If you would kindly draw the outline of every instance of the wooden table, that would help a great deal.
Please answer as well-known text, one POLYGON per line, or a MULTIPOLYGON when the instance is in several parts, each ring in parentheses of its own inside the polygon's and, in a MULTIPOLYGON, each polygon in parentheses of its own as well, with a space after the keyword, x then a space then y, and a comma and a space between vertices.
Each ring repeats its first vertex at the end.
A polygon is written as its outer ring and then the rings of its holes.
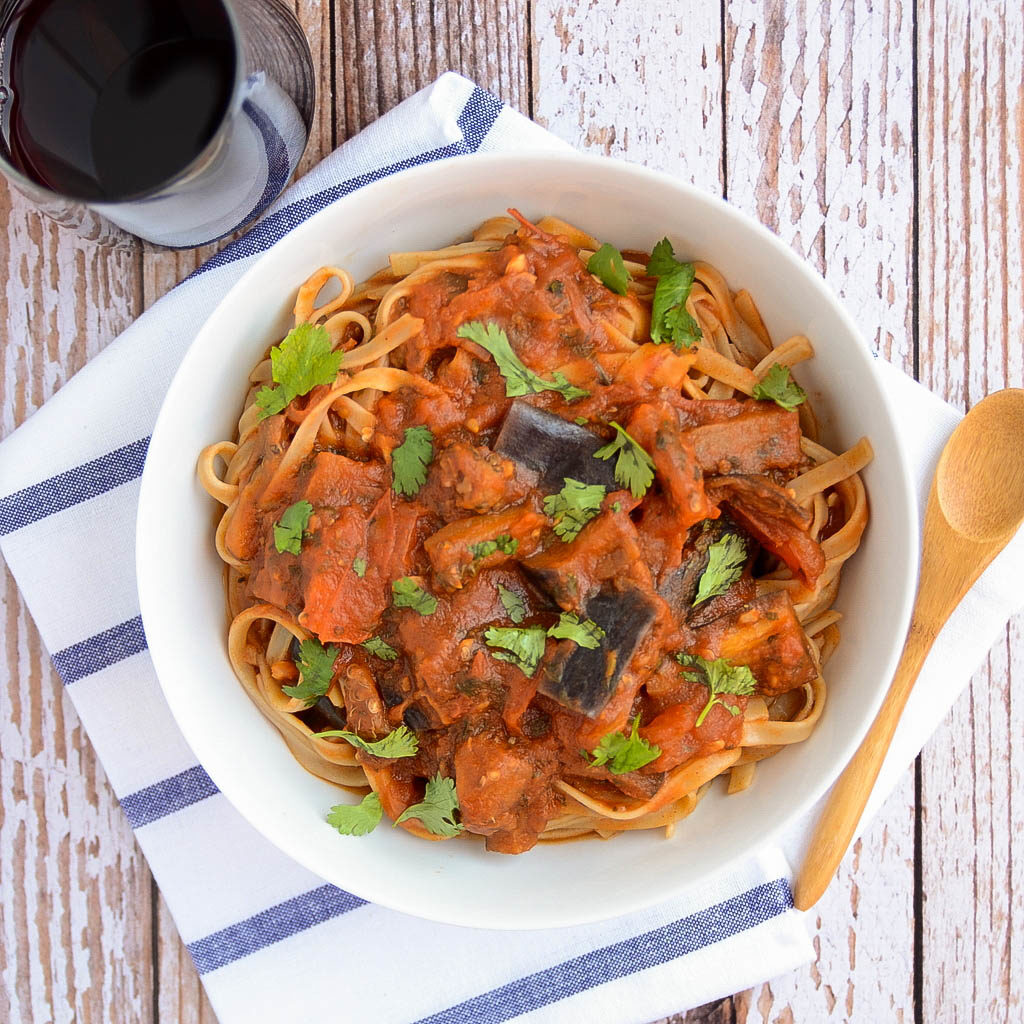
MULTIPOLYGON (((464 3, 295 0, 320 70, 320 101, 314 134, 301 170, 447 68, 461 71, 576 146, 660 167, 728 199, 764 222, 825 275, 876 350, 962 409, 998 387, 1024 384, 1024 82, 1024 16, 1020 2, 902 4, 897 0, 825 0, 821 4, 624 2, 533 0, 468 0, 464 3)), ((1011 680, 1024 680, 1024 618, 1017 617, 846 862, 812 921, 819 961, 801 971, 671 1019, 679 1022, 1016 1022, 1024 1013, 1024 857, 1013 858, 1024 791, 1024 701, 1011 699, 1011 680)), ((5 633, 0 738, 0 1020, 16 1022, 213 1022, 213 1014, 128 827, 6 569, 1 597, 5 633)), ((3 191, 0 206, 7 230, 0 244, 2 337, 0 434, 10 432, 156 299, 210 254, 102 249, 53 226, 19 196, 3 191)))

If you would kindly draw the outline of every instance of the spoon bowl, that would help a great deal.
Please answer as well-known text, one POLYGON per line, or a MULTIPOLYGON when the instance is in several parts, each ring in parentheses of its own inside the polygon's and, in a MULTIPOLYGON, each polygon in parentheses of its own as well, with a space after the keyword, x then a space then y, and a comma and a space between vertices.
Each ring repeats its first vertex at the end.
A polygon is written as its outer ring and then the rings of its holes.
POLYGON ((978 542, 993 541, 1013 533, 1024 519, 1024 389, 1006 389, 990 396, 973 408, 952 434, 940 459, 936 474, 936 490, 943 517, 956 533, 978 542))

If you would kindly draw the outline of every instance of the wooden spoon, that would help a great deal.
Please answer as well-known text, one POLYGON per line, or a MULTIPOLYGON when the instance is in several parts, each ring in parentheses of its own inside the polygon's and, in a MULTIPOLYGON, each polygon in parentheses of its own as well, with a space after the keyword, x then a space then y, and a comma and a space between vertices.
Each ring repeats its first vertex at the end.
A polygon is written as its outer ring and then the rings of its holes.
POLYGON ((1024 519, 1024 389, 1005 389, 984 399, 958 424, 942 452, 931 488, 925 516, 919 589, 903 653, 885 701, 857 752, 834 787, 815 832, 794 889, 795 907, 805 911, 814 905, 826 889, 848 847, 875 782, 907 700, 933 642, 955 607, 997 554, 1006 546, 1024 519))

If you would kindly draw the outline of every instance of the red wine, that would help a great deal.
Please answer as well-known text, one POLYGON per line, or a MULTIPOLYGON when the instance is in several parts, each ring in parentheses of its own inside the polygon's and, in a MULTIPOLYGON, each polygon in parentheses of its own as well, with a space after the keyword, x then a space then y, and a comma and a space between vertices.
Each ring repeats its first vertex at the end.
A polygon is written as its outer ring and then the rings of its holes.
POLYGON ((3 82, 8 94, 4 103, 2 139, 8 160, 27 177, 65 196, 92 201, 119 201, 151 192, 186 169, 211 141, 228 110, 235 82, 237 54, 230 20, 220 0, 21 0, 1 28, 3 45, 3 82))

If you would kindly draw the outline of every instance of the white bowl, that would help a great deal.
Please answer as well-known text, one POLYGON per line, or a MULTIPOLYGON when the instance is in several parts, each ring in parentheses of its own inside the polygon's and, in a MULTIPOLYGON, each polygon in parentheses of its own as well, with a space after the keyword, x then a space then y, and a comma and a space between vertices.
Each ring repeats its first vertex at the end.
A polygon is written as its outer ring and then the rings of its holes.
POLYGON ((917 573, 918 526, 906 455, 868 347, 822 279, 767 230, 722 201, 660 173, 620 162, 576 155, 473 155, 414 168, 361 189, 312 217, 267 251, 225 296, 198 334, 175 376, 153 434, 142 483, 137 532, 138 583, 147 641, 168 702, 186 739, 217 786, 259 832, 311 871, 363 899, 446 923, 510 929, 564 926, 613 917, 666 899, 750 852, 796 819, 827 789, 856 748, 880 704, 905 636, 917 573), (516 858, 486 853, 478 841, 425 842, 387 826, 364 838, 340 837, 323 819, 340 791, 304 771, 237 682, 227 659, 222 564, 213 546, 214 505, 196 481, 196 457, 206 444, 233 436, 249 370, 287 329, 296 286, 324 263, 347 267, 358 281, 385 263, 389 251, 433 248, 467 237, 479 223, 513 205, 530 218, 553 213, 622 248, 647 249, 667 234, 681 254, 710 261, 734 287, 752 292, 774 341, 802 332, 810 337, 818 354, 797 373, 810 392, 828 445, 845 448, 866 433, 877 455, 863 475, 871 504, 871 520, 860 550, 844 570, 837 606, 844 614, 841 645, 828 666, 829 702, 812 737, 760 765, 754 787, 726 797, 718 784, 670 841, 659 831, 623 835, 614 840, 546 844, 516 858))

